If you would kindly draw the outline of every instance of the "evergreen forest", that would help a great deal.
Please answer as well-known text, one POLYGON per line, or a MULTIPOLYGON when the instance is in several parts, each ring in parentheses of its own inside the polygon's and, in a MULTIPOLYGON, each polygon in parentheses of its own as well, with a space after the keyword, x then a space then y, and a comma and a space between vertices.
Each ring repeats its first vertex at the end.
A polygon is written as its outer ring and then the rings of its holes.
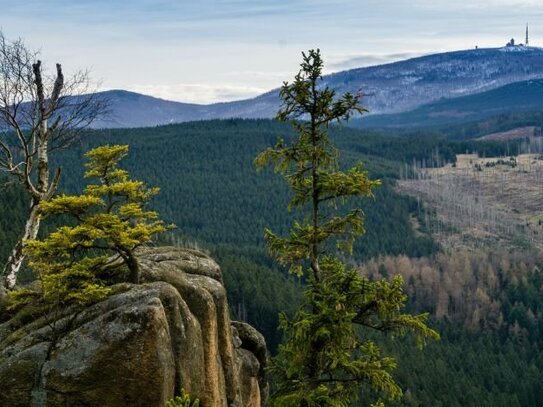
MULTIPOLYGON (((367 130, 336 126, 331 128, 331 138, 341 151, 343 165, 347 168, 360 161, 370 178, 382 181, 371 199, 356 200, 349 205, 363 208, 366 233, 356 240, 353 253, 345 259, 373 279, 401 274, 405 280, 409 311, 430 313, 430 326, 441 334, 441 340, 429 343, 423 351, 414 350, 410 338, 393 341, 376 338, 382 347, 398 359, 398 368, 394 376, 406 395, 393 406, 534 406, 543 401, 543 294, 543 256, 532 248, 512 248, 507 252, 476 251, 459 254, 439 244, 421 220, 436 214, 417 199, 397 192, 396 182, 413 162, 436 166, 454 162, 456 154, 469 152, 487 156, 508 156, 520 153, 524 140, 482 142, 473 139, 483 134, 531 124, 540 120, 541 115, 524 113, 442 128, 438 127, 407 131, 367 130)), ((76 144, 52 157, 51 167, 63 167, 60 191, 79 194, 85 187, 82 164, 86 150, 105 144, 130 144, 130 155, 126 160, 126 168, 135 178, 160 188, 160 193, 150 201, 152 209, 158 211, 165 222, 177 226, 160 237, 160 243, 201 249, 216 259, 223 271, 233 318, 250 322, 265 335, 270 349, 274 353, 282 338, 277 328, 279 311, 293 312, 299 303, 304 280, 290 275, 269 256, 265 243, 264 230, 267 226, 282 235, 287 233, 295 212, 285 212, 290 197, 288 189, 279 176, 269 169, 257 172, 252 162, 258 153, 282 138, 288 141, 294 135, 290 127, 277 121, 232 119, 195 122, 158 127, 124 130, 88 130, 76 144)), ((0 263, 4 262, 24 223, 28 197, 17 185, 4 178, 0 182, 0 263)), ((47 220, 43 234, 62 221, 52 218, 47 220)), ((24 270, 23 283, 33 280, 31 271, 24 270)))

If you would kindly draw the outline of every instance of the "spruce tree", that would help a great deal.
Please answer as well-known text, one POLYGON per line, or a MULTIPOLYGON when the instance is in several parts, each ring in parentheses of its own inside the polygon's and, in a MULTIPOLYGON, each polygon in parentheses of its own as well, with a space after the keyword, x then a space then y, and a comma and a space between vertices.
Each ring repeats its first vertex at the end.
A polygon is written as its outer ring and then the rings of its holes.
POLYGON ((293 193, 288 209, 299 208, 305 215, 303 221, 296 221, 288 237, 280 237, 268 229, 265 234, 271 252, 281 264, 289 265, 291 272, 304 277, 307 283, 303 304, 292 318, 280 315, 280 327, 284 332, 284 339, 272 364, 272 373, 276 382, 276 391, 273 397, 275 406, 351 406, 365 388, 370 393, 392 399, 400 397, 402 392, 390 373, 396 366, 394 358, 382 355, 379 346, 368 338, 368 331, 381 331, 402 335, 409 331, 414 332, 422 345, 427 337, 437 338, 438 334, 425 325, 427 316, 402 313, 407 297, 403 294, 401 276, 389 281, 370 281, 344 263, 344 252, 351 253, 355 236, 363 232, 363 212, 359 209, 341 212, 340 207, 351 197, 372 197, 372 192, 381 182, 370 179, 359 164, 345 172, 339 170, 338 162, 339 154, 328 136, 328 129, 331 124, 349 119, 352 115, 366 111, 359 104, 359 96, 347 93, 339 97, 321 82, 323 64, 319 50, 310 50, 303 58, 301 69, 292 83, 284 83, 280 92, 282 105, 277 115, 277 120, 290 122, 299 135, 290 143, 280 140, 275 146, 264 151, 254 161, 259 169, 271 163, 277 171, 284 175, 293 193))
POLYGON ((43 216, 60 215, 73 218, 73 224, 62 226, 42 239, 32 239, 25 242, 25 253, 29 258, 29 266, 37 273, 40 286, 36 289, 19 289, 9 293, 14 307, 38 299, 47 307, 60 307, 72 304, 84 304, 102 299, 110 292, 110 281, 105 277, 114 275, 124 265, 128 270, 125 279, 132 283, 139 284, 139 265, 134 252, 136 248, 151 241, 153 236, 166 230, 167 226, 158 217, 157 213, 145 209, 149 200, 158 193, 158 188, 147 188, 143 182, 130 179, 128 172, 119 167, 119 161, 128 154, 128 145, 105 145, 85 153, 88 159, 86 177, 96 179, 96 183, 90 183, 81 195, 59 195, 39 205, 43 216))

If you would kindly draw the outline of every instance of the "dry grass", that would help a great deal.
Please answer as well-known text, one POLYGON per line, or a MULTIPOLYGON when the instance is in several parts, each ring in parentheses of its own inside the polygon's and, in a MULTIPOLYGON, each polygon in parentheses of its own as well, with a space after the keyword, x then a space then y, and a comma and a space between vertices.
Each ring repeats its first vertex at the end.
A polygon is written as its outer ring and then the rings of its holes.
POLYGON ((516 166, 497 164, 499 159, 503 162, 511 162, 509 158, 480 158, 475 155, 457 155, 457 165, 434 169, 421 169, 417 171, 417 179, 400 181, 399 188, 402 192, 419 197, 430 207, 436 210, 436 219, 427 219, 427 226, 441 243, 447 246, 458 246, 471 247, 481 245, 528 245, 543 248, 543 162, 538 155, 527 154, 516 157, 516 166))

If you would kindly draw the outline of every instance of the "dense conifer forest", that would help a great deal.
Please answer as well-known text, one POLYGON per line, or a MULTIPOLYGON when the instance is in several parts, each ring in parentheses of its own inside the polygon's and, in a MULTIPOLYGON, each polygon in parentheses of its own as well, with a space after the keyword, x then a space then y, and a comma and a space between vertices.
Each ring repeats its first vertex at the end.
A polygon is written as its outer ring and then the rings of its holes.
MULTIPOLYGON (((406 393, 399 405, 467 406, 535 406, 543 397, 540 380, 543 370, 542 337, 543 259, 531 254, 488 258, 485 254, 465 255, 465 262, 449 260, 455 253, 445 254, 425 229, 414 230, 413 222, 423 214, 434 215, 414 198, 398 194, 394 184, 407 164, 423 161, 432 165, 454 161, 455 154, 476 151, 484 155, 514 154, 521 142, 483 142, 468 140, 469 128, 480 128, 472 124, 447 132, 436 129, 392 135, 340 127, 333 129, 332 136, 348 166, 361 159, 371 178, 383 180, 373 199, 359 202, 365 213, 366 234, 358 239, 350 262, 360 265, 370 275, 387 277, 396 273, 404 274, 411 310, 432 312, 432 325, 442 333, 442 340, 431 344, 422 352, 414 351, 407 339, 394 345, 384 341, 383 346, 398 355, 397 379, 406 393), (501 322, 494 325, 484 322, 491 310, 501 322), (448 298, 446 306, 440 301, 439 294, 448 298), (479 319, 473 318, 475 311, 485 315, 479 319), (497 281, 487 277, 494 271, 497 281)), ((82 163, 85 150, 105 143, 131 145, 126 167, 134 177, 162 189, 152 204, 166 222, 176 223, 177 228, 167 234, 161 242, 201 248, 216 258, 223 270, 234 317, 249 321, 264 333, 273 351, 281 338, 277 328, 278 310, 293 311, 299 300, 301 281, 288 275, 272 261, 265 248, 263 230, 267 226, 284 235, 290 223, 284 210, 289 199, 288 189, 273 171, 256 172, 252 161, 258 153, 282 137, 287 139, 293 135, 287 126, 268 120, 227 120, 199 122, 145 129, 89 131, 78 144, 56 156, 52 163, 63 167, 61 189, 70 192, 80 192, 84 184, 82 163)), ((20 189, 4 180, 0 189, 0 260, 4 261, 23 224, 27 200, 20 189)), ((504 120, 496 120, 490 127, 505 129, 504 120)), ((515 126, 523 123, 523 117, 513 117, 515 126)), ((52 219, 45 230, 56 222, 52 219)))

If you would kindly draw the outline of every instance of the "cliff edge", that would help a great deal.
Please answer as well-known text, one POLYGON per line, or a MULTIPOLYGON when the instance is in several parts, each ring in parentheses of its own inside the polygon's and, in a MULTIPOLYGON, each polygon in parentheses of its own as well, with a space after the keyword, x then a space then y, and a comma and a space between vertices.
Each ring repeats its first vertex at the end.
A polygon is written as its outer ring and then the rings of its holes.
POLYGON ((248 324, 231 321, 220 268, 214 260, 198 251, 168 247, 141 250, 139 254, 143 285, 121 284, 115 287, 115 293, 105 300, 81 310, 64 310, 51 325, 45 317, 25 323, 20 317, 0 323, 0 406, 69 406, 110 407, 123 406, 162 407, 183 388, 194 398, 199 398, 203 407, 259 407, 267 404, 268 386, 265 370, 267 354, 264 337, 248 324))

